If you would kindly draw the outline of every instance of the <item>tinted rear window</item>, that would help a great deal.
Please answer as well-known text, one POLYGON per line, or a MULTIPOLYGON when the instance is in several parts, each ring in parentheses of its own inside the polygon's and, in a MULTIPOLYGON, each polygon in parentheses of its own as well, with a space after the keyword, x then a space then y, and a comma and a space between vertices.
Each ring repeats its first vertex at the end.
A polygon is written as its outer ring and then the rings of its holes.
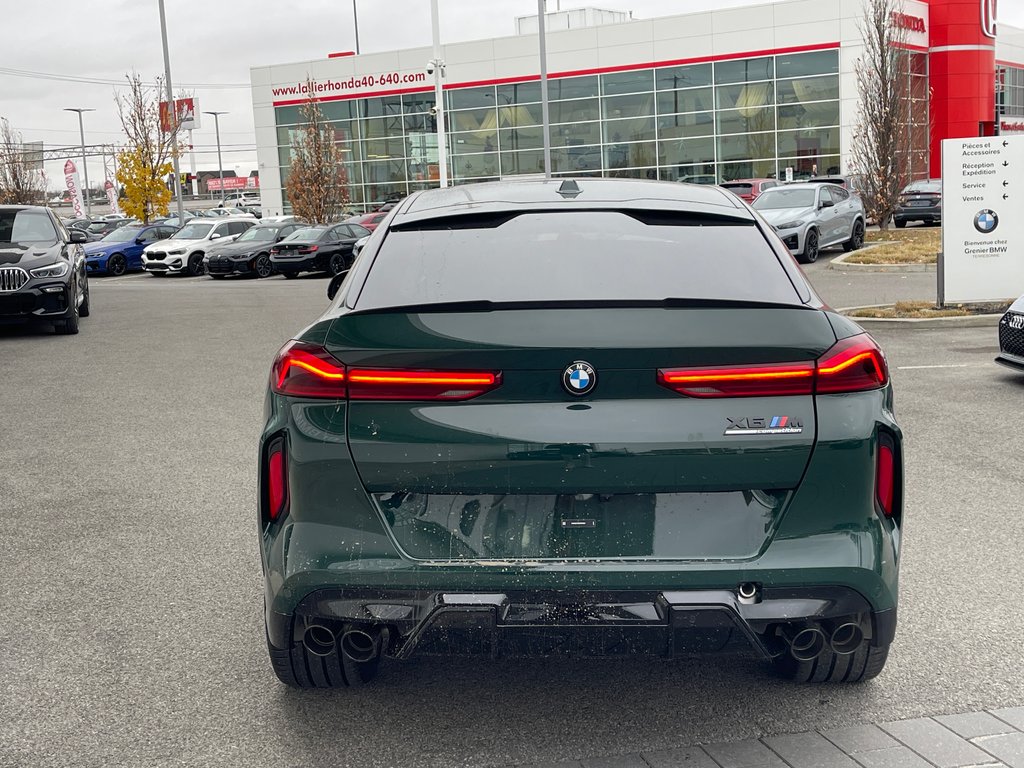
POLYGON ((724 183, 720 186, 736 194, 750 194, 753 188, 751 184, 741 183, 724 183))
POLYGON ((798 294, 768 243, 752 223, 701 225, 673 225, 656 216, 649 224, 620 212, 566 211, 554 213, 523 213, 497 226, 439 228, 436 222, 425 222, 424 229, 388 231, 355 304, 357 310, 453 302, 659 301, 666 298, 739 300, 799 304, 798 294))

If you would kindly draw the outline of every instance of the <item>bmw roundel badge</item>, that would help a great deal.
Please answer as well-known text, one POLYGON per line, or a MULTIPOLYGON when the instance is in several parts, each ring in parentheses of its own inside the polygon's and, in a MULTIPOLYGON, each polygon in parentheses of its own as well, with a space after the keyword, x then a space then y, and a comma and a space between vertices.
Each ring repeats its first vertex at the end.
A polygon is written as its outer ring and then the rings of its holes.
POLYGON ((596 385, 597 377, 595 369, 588 363, 584 361, 575 361, 564 370, 562 377, 563 387, 572 395, 585 395, 591 392, 596 385))
POLYGON ((976 230, 984 234, 988 234, 994 231, 998 225, 999 221, 998 216, 995 212, 990 209, 985 209, 976 214, 974 221, 974 226, 976 230))

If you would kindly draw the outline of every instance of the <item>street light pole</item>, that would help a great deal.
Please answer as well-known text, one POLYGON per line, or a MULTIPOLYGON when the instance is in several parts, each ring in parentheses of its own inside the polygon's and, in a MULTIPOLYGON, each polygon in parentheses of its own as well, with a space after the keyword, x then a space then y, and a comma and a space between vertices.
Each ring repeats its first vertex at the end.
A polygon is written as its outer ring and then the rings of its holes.
POLYGON ((225 111, 205 111, 202 113, 214 116, 215 120, 215 125, 217 148, 218 163, 220 183, 221 202, 224 198, 224 182, 223 167, 221 157, 221 149, 219 131, 219 116, 225 114, 229 113, 225 111))
POLYGON ((164 4, 164 0, 158 0, 159 13, 164 61, 169 120, 174 131, 174 150, 172 154, 178 221, 184 223, 184 210, 179 166, 177 133, 178 127, 178 116, 174 101, 171 77, 164 4))
POLYGON ((551 155, 549 109, 546 47, 546 0, 538 0, 538 18, 541 96, 544 168, 545 178, 551 179, 551 155))
POLYGON ((94 111, 96 109, 86 108, 66 108, 62 111, 70 111, 78 113, 80 128, 80 136, 82 153, 84 180, 85 178, 85 197, 87 217, 91 218, 91 210, 89 182, 85 148, 84 131, 84 125, 82 116, 83 112, 94 111))
POLYGON ((439 166, 439 183, 441 188, 448 187, 447 147, 444 114, 442 79, 444 75, 445 62, 441 59, 438 0, 431 0, 432 41, 433 47, 433 58, 430 63, 434 75, 435 87, 435 112, 438 152, 439 166))
POLYGON ((352 0, 352 7, 355 36, 355 51, 356 55, 360 55, 360 50, 358 26, 357 4, 357 0, 352 0))

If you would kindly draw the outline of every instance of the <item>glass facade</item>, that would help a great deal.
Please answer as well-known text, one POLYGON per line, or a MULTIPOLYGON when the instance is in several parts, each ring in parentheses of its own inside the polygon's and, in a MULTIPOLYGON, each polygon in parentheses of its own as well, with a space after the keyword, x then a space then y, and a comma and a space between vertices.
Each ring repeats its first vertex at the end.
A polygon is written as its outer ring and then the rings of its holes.
POLYGON ((1024 68, 1007 65, 998 65, 996 72, 996 120, 1003 116, 1012 116, 1017 117, 1024 116, 1024 68))
MULTIPOLYGON (((554 175, 599 175, 714 183, 739 178, 784 176, 790 166, 796 179, 840 171, 839 51, 826 50, 554 79, 549 80, 552 169, 554 175)), ((353 207, 360 207, 436 184, 438 175, 435 119, 429 114, 433 92, 322 103, 346 159, 343 175, 353 207)), ((446 91, 450 173, 455 184, 544 172, 539 81, 455 89, 446 91)), ((298 105, 276 108, 282 182, 287 178, 293 135, 301 119, 298 105)), ((913 82, 912 93, 927 99, 927 77, 913 82)), ((927 168, 927 117, 920 126, 927 168)))

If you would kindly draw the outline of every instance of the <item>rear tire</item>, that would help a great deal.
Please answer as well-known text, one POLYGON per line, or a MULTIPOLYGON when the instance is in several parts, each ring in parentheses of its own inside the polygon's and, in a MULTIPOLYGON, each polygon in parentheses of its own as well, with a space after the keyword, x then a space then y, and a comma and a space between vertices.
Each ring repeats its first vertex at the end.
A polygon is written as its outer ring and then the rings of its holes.
POLYGON ((372 681, 379 669, 380 655, 368 662, 357 662, 350 659, 341 652, 336 639, 334 651, 327 656, 320 656, 309 652, 302 643, 293 644, 290 649, 279 649, 271 645, 268 637, 267 642, 268 651, 274 672, 281 682, 294 688, 337 688, 360 687, 372 681))
POLYGON ((901 229, 906 227, 907 222, 904 220, 894 220, 895 227, 901 229))
POLYGON ((864 225, 862 221, 858 219, 854 224, 850 239, 842 244, 844 252, 849 252, 857 250, 862 247, 864 240, 864 225))
POLYGON ((813 661, 797 661, 788 652, 772 661, 776 671, 783 678, 800 683, 855 683, 869 681, 880 674, 886 663, 890 645, 878 647, 866 643, 853 653, 845 655, 836 654, 828 647, 813 661))

